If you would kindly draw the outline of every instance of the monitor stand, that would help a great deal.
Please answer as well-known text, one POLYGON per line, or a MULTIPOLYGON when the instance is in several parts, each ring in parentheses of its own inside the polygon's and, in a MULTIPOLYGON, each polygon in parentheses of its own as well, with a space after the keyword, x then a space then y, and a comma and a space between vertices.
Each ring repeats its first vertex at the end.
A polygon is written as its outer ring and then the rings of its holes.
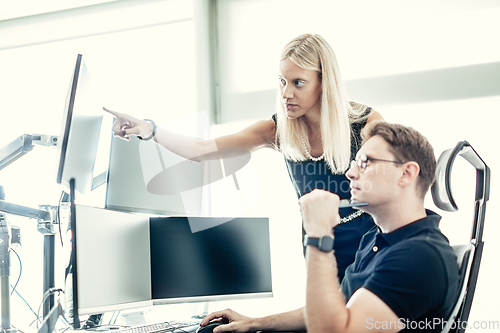
POLYGON ((202 313, 196 314, 191 317, 194 319, 203 319, 210 313, 208 312, 209 308, 210 302, 206 302, 202 303, 204 308, 202 313))

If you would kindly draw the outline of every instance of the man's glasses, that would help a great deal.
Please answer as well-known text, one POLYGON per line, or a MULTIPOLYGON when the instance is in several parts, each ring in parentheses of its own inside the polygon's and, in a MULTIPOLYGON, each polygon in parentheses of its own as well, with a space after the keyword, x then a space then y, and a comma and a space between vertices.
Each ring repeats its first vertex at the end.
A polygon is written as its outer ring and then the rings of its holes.
POLYGON ((369 161, 389 162, 399 164, 404 164, 404 162, 398 161, 389 160, 372 158, 368 157, 364 154, 362 154, 355 160, 351 161, 350 167, 352 168, 356 165, 358 167, 360 172, 363 173, 366 169, 369 161))

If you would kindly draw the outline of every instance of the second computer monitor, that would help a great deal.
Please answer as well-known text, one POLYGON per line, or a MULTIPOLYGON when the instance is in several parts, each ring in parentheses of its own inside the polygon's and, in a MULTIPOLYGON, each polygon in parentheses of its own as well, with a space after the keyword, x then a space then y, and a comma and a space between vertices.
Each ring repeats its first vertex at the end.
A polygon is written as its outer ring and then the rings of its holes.
POLYGON ((221 224, 217 224, 217 218, 205 217, 168 217, 168 218, 150 218, 151 274, 152 297, 154 304, 222 300, 272 296, 271 259, 270 253, 269 220, 265 218, 236 218, 221 224), (215 226, 205 230, 207 223, 215 226), (191 230, 205 229, 196 233, 191 230), (203 224, 198 229, 195 224, 203 224))

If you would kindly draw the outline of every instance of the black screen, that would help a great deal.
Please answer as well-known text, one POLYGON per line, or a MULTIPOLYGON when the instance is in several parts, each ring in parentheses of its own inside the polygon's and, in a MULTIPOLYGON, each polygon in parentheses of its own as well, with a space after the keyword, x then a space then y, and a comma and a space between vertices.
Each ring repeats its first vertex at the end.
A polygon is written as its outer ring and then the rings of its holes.
POLYGON ((269 233, 269 222, 267 218, 237 218, 221 224, 214 223, 214 218, 192 217, 160 217, 150 219, 151 269, 152 295, 153 300, 185 297, 201 297, 205 296, 262 293, 272 293, 271 267, 269 233), (194 224, 206 225, 208 221, 215 226, 192 234, 191 227, 195 230, 200 230, 194 224))

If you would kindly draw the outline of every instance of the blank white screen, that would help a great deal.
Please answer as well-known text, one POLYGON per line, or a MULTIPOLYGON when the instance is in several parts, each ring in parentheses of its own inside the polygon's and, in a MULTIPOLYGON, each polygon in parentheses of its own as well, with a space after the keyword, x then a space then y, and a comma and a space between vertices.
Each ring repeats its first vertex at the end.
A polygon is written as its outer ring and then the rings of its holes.
POLYGON ((78 205, 76 209, 77 270, 79 314, 89 314, 140 306, 146 306, 151 305, 150 260, 149 245, 149 217, 78 205))

